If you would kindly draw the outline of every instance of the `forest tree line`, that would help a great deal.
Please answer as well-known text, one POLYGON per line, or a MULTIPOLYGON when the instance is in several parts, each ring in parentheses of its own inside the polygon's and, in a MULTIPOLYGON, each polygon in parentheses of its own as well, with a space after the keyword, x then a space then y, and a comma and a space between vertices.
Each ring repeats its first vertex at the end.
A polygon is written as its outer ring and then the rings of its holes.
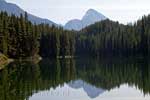
POLYGON ((43 57, 51 57, 55 58, 59 56, 65 57, 66 56, 71 56, 74 54, 75 50, 75 38, 74 33, 70 31, 64 30, 60 27, 50 26, 47 24, 38 24, 40 25, 33 24, 29 21, 28 20, 28 15, 25 11, 25 14, 21 14, 20 17, 16 17, 15 15, 9 15, 5 12, 1 12, 0 15, 0 52, 6 55, 11 58, 16 58, 16 59, 20 58, 33 57, 37 55, 39 55, 43 57))
POLYGON ((80 31, 80 33, 77 38, 76 45, 77 54, 90 54, 100 56, 123 56, 139 55, 142 56, 148 56, 150 51, 150 15, 148 16, 143 16, 142 19, 133 24, 124 25, 117 22, 110 21, 109 19, 99 22, 96 23, 87 27, 80 31))
POLYGON ((61 27, 55 26, 53 25, 51 26, 47 24, 42 23, 38 25, 31 23, 28 19, 28 15, 25 11, 25 14, 20 14, 20 16, 18 17, 14 15, 9 15, 5 12, 1 12, 0 15, 0 52, 6 55, 11 58, 18 58, 33 57, 37 55, 39 55, 42 57, 50 57, 55 58, 60 57, 71 56, 80 55, 78 56, 87 55, 99 56, 103 55, 112 56, 116 55, 119 56, 137 55, 148 56, 150 49, 149 42, 150 44, 150 15, 148 16, 143 16, 142 19, 138 20, 136 23, 132 24, 124 25, 117 22, 112 21, 108 19, 100 22, 98 22, 85 28, 80 31, 71 31, 65 30, 61 27))

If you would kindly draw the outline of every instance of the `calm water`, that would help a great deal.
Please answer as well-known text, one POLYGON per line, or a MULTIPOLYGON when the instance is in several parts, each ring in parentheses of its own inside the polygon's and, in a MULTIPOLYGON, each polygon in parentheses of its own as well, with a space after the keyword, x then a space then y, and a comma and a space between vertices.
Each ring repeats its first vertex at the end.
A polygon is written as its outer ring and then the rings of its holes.
POLYGON ((150 65, 149 60, 141 58, 121 59, 89 59, 76 59, 60 60, 50 60, 46 59, 39 62, 40 63, 26 62, 14 62, 10 64, 0 71, 0 100, 150 100, 150 65))

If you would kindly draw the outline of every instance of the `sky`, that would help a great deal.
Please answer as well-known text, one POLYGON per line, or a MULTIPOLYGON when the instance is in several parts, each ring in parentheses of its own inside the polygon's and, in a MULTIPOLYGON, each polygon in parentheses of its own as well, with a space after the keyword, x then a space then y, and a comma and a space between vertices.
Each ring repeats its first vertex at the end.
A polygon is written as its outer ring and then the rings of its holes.
POLYGON ((115 21, 119 21, 121 23, 128 24, 126 23, 134 22, 139 19, 144 15, 146 15, 150 14, 150 8, 149 3, 150 5, 150 0, 6 0, 7 2, 14 3, 16 4, 29 13, 44 18, 46 18, 58 24, 60 24, 64 25, 68 21, 72 19, 81 19, 88 9, 94 9, 101 13, 110 19, 115 21))

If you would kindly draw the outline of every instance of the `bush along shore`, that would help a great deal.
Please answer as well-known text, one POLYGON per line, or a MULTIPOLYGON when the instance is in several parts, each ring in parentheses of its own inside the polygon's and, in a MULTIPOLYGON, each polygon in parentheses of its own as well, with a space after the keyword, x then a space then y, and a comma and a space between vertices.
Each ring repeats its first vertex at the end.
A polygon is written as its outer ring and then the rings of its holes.
POLYGON ((10 59, 4 55, 0 53, 0 70, 3 69, 5 65, 13 61, 13 59, 10 59))

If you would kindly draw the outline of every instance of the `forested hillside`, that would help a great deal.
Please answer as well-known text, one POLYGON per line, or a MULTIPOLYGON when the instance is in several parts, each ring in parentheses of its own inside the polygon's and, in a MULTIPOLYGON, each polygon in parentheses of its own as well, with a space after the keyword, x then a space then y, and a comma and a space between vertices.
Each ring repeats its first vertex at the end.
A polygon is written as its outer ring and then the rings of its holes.
POLYGON ((73 33, 69 31, 66 31, 61 28, 50 26, 47 24, 41 24, 37 25, 35 24, 33 25, 28 19, 27 13, 26 12, 23 16, 21 13, 20 17, 21 16, 20 18, 15 16, 16 15, 7 16, 9 15, 5 12, 1 12, 0 15, 0 52, 1 52, 9 57, 14 58, 20 58, 33 57, 40 54, 43 57, 52 57, 56 58, 57 56, 61 56, 63 57, 69 55, 73 55, 73 54, 75 50, 74 46, 75 41, 73 33))
POLYGON ((21 14, 19 18, 14 15, 8 16, 9 15, 5 12, 1 12, 0 15, 0 52, 11 58, 16 58, 16 59, 20 58, 33 57, 37 55, 44 57, 54 58, 78 55, 79 56, 88 55, 99 56, 103 55, 104 56, 124 56, 137 55, 148 56, 150 49, 149 42, 150 44, 150 16, 145 16, 140 20, 133 24, 127 25, 120 24, 117 22, 112 21, 107 19, 107 20, 102 21, 89 26, 77 32, 64 30, 62 27, 49 26, 48 24, 43 24, 35 25, 37 24, 32 24, 28 19, 27 13, 23 14, 21 14))
POLYGON ((77 54, 88 54, 100 56, 100 55, 107 56, 105 55, 112 56, 116 55, 119 56, 124 56, 137 55, 148 56, 150 49, 149 42, 150 44, 150 16, 145 16, 140 20, 139 20, 135 23, 132 25, 133 24, 125 25, 119 24, 118 22, 114 22, 109 20, 106 20, 99 22, 87 27, 81 31, 77 38, 77 47, 76 45, 77 50, 77 54))

